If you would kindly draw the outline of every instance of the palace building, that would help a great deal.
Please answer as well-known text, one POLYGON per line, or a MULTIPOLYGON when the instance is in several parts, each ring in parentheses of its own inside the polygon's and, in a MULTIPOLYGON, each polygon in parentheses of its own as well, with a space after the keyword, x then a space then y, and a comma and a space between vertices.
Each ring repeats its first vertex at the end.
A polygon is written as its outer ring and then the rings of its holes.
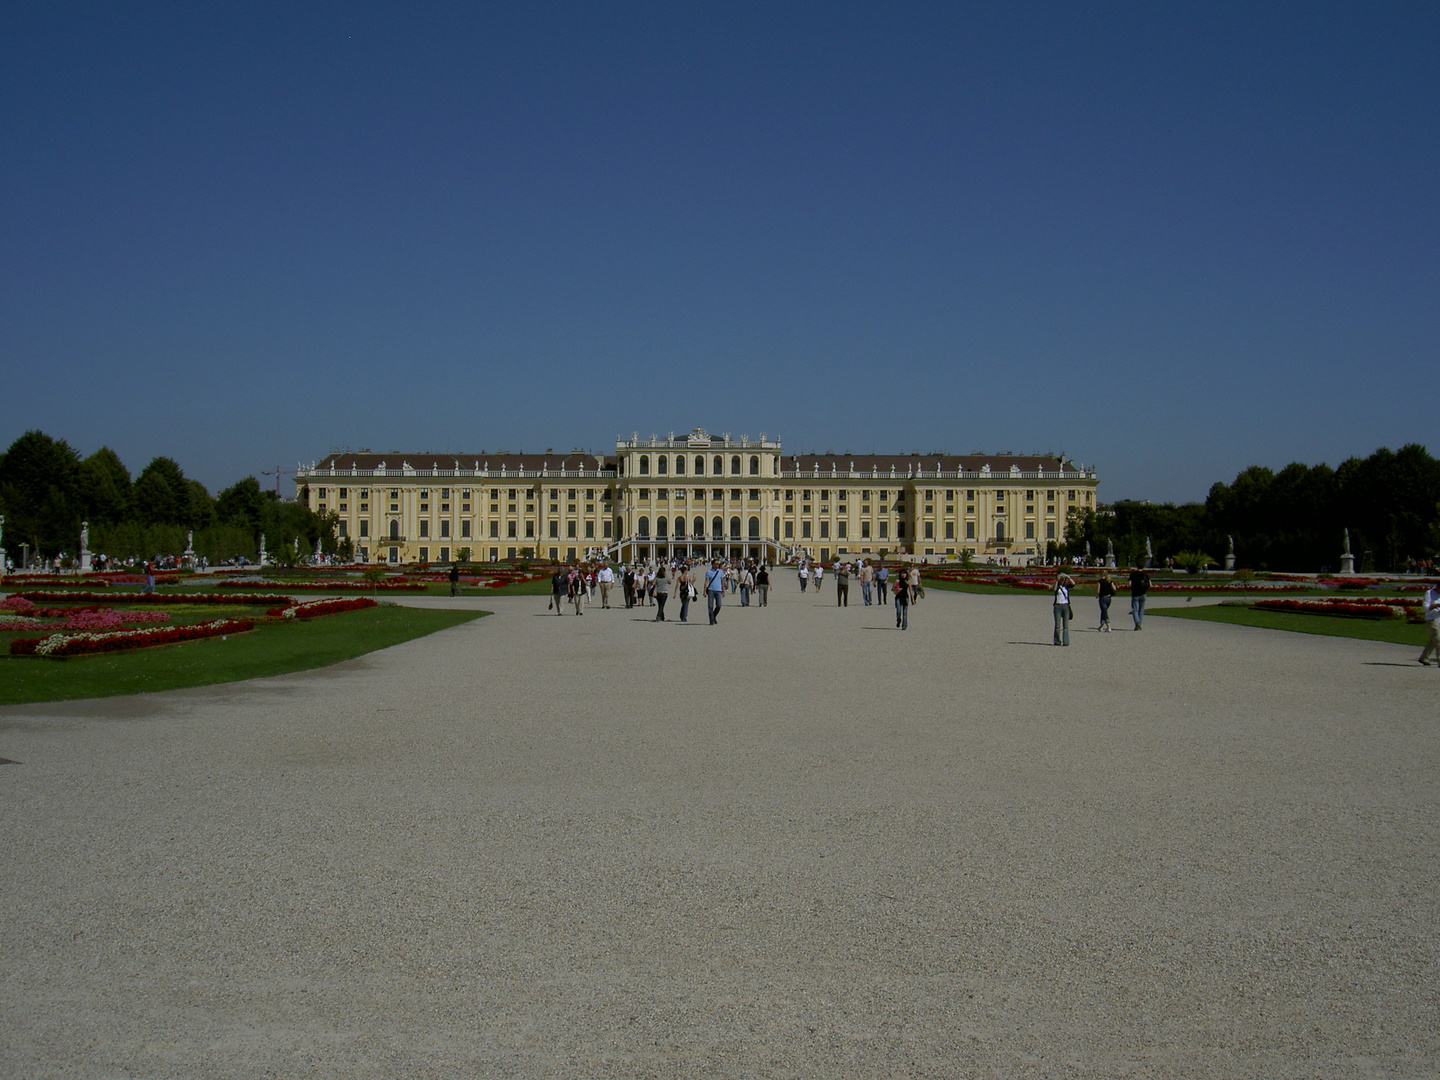
POLYGON ((1063 540, 1069 511, 1095 509, 1096 473, 1060 457, 1004 455, 785 455, 778 438, 714 435, 698 428, 685 435, 617 440, 615 454, 399 454, 337 453, 296 471, 297 495, 318 513, 335 515, 337 535, 350 539, 360 560, 392 563, 458 560, 493 561, 530 557, 570 560, 602 555, 623 561, 669 557, 754 557, 778 562, 801 555, 828 561, 838 556, 902 552, 937 560, 970 551, 978 560, 1043 557, 1047 542, 1063 540))

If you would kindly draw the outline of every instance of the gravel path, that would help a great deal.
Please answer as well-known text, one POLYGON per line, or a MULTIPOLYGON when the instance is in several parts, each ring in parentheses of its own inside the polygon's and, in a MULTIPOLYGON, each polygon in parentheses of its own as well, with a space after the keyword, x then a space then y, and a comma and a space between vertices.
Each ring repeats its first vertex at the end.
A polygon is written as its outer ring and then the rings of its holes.
POLYGON ((1051 648, 1048 600, 931 592, 901 634, 886 610, 835 607, 782 575, 770 609, 726 607, 718 627, 652 623, 653 609, 547 616, 544 598, 485 598, 497 615, 319 672, 145 697, 0 709, 1 792, 0 827, 9 842, 0 901, 0 1077, 838 1077, 1434 1077, 1440 1069, 1437 671, 1414 667, 1411 648, 1156 618, 1141 632, 1076 632, 1070 649, 1051 648))

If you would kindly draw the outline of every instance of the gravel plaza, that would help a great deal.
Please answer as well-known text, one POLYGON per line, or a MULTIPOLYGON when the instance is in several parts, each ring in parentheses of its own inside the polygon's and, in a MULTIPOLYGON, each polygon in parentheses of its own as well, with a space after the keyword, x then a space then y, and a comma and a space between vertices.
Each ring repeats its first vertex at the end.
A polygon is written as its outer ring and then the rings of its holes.
POLYGON ((1094 599, 1077 596, 1071 648, 1052 648, 1049 598, 929 592, 900 633, 888 608, 836 608, 833 585, 802 595, 781 569, 767 609, 728 602, 715 628, 693 604, 690 625, 653 623, 654 608, 547 615, 544 596, 401 602, 484 606, 495 615, 325 670, 196 690, 1 710, 0 806, 6 857, 0 966, 0 1077, 735 1077, 1433 1077, 1440 1069, 1437 675, 1401 646, 1153 617, 1135 634, 1119 596, 1111 635, 1094 633, 1094 599))

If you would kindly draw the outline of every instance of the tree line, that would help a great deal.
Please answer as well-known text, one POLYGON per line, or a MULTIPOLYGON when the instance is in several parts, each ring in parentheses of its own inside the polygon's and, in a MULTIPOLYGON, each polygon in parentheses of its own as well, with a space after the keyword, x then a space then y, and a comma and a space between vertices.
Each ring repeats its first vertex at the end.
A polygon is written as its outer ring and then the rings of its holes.
POLYGON ((1259 465, 1242 470, 1231 483, 1215 482, 1204 503, 1170 504, 1119 502, 1090 511, 1072 513, 1061 555, 1081 557, 1088 541, 1092 555, 1103 556, 1110 541, 1122 566, 1143 561, 1148 536, 1157 563, 1199 551, 1221 565, 1233 536, 1237 568, 1299 572, 1338 571, 1347 528, 1357 571, 1403 571, 1440 553, 1440 462, 1420 444, 1408 444, 1397 451, 1381 448, 1368 457, 1347 459, 1338 467, 1293 463, 1277 472, 1259 465))
POLYGON ((303 502, 283 502, 274 492, 262 490, 254 477, 245 477, 213 497, 201 482, 186 477, 177 461, 157 456, 134 478, 114 450, 104 446, 84 458, 71 446, 40 431, 29 431, 17 438, 0 457, 0 513, 5 517, 3 544, 18 565, 23 544, 33 556, 45 558, 78 554, 81 521, 89 521, 89 550, 119 559, 183 553, 188 533, 194 532, 194 551, 214 563, 237 556, 256 559, 262 532, 271 553, 298 546, 308 554, 318 539, 326 552, 335 552, 334 516, 314 514, 303 502))

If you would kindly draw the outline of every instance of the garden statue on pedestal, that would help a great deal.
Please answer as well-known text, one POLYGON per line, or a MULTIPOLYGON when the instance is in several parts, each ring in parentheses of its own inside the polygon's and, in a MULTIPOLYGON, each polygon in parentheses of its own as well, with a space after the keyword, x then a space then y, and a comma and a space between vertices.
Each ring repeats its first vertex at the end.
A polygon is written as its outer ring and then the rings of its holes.
POLYGON ((1354 557, 1351 551, 1349 531, 1347 526, 1344 531, 1344 549, 1341 556, 1341 566, 1339 574, 1350 575, 1355 573, 1354 566, 1354 557))
POLYGON ((5 519, 3 515, 0 515, 0 575, 4 574, 8 565, 6 559, 6 551, 3 545, 3 528, 5 519))
POLYGON ((92 567, 92 560, 88 545, 88 521, 81 521, 80 542, 78 559, 79 569, 81 573, 89 572, 92 567))
POLYGON ((258 564, 262 569, 265 566, 267 558, 265 535, 262 531, 259 541, 258 564))
POLYGON ((1153 551, 1150 538, 1147 534, 1145 549, 1145 561, 1144 568, 1151 568, 1153 564, 1153 551))
POLYGON ((187 545, 181 556, 186 566, 193 567, 195 563, 196 554, 193 548, 193 529, 187 532, 187 545))
POLYGON ((1235 568, 1235 563, 1236 559, 1234 549, 1233 535, 1227 535, 1228 545, 1228 551, 1225 560, 1225 569, 1232 572, 1235 568))
POLYGON ((1112 538, 1107 541, 1107 552, 1105 560, 1105 564, 1106 568, 1113 569, 1117 567, 1112 538))

